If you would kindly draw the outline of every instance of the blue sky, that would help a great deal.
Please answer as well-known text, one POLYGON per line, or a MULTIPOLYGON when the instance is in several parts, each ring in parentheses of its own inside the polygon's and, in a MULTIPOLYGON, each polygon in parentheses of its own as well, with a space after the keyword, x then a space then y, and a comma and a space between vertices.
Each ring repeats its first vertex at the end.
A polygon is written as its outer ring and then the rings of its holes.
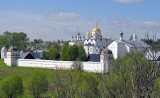
POLYGON ((97 21, 100 30, 101 29, 103 37, 107 38, 118 39, 120 30, 122 29, 124 33, 124 38, 127 39, 131 34, 136 33, 140 39, 145 37, 146 32, 149 32, 151 38, 154 33, 159 40, 160 36, 160 11, 159 13, 160 5, 160 0, 0 0, 0 34, 3 34, 4 31, 19 32, 21 31, 27 33, 29 38, 32 40, 35 38, 40 38, 44 40, 51 40, 49 41, 60 39, 66 40, 70 40, 71 36, 75 34, 79 27, 79 30, 84 36, 87 31, 91 32, 97 21))

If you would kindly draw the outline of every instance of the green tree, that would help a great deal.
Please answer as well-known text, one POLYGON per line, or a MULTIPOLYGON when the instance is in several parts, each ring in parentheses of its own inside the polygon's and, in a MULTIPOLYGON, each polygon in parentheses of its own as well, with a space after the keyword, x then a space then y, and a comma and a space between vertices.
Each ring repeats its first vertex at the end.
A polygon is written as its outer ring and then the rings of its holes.
POLYGON ((67 52, 69 48, 69 44, 65 42, 65 44, 64 42, 61 48, 60 56, 60 60, 62 60, 67 61, 68 59, 68 53, 67 52))
POLYGON ((79 71, 69 70, 71 71, 68 71, 64 74, 62 74, 57 71, 55 73, 53 76, 53 82, 51 88, 52 93, 53 91, 52 95, 53 93, 52 97, 55 98, 85 98, 81 96, 80 96, 79 92, 79 88, 81 84, 83 77, 82 78, 82 73, 77 72, 79 71))
POLYGON ((77 60, 81 61, 85 61, 86 59, 86 54, 84 49, 83 46, 79 46, 78 48, 79 52, 78 51, 78 56, 77 60))
POLYGON ((23 93, 23 87, 22 80, 19 76, 13 75, 14 76, 10 76, 6 78, 3 80, 2 79, 1 86, 1 92, 2 90, 1 94, 5 94, 2 96, 6 96, 8 98, 16 98, 23 93))
POLYGON ((48 56, 48 51, 43 51, 43 59, 49 60, 47 59, 49 59, 48 56))
POLYGON ((34 98, 40 98, 42 93, 43 93, 47 92, 49 83, 48 82, 48 81, 45 74, 44 73, 36 72, 37 73, 33 73, 29 78, 27 82, 27 88, 31 93, 32 95, 33 93, 34 98))
POLYGON ((69 50, 67 52, 67 56, 69 61, 73 61, 77 59, 78 57, 79 52, 78 54, 79 50, 77 45, 72 45, 74 46, 69 46, 67 50, 69 50))
POLYGON ((8 49, 12 44, 12 46, 16 46, 19 50, 24 50, 25 49, 27 44, 29 40, 29 38, 27 38, 27 34, 26 34, 23 32, 18 32, 20 33, 16 32, 9 32, 7 31, 3 33, 4 34, 0 36, 0 41, 1 39, 0 45, 3 46, 7 47, 8 49))
POLYGON ((160 78, 157 78, 154 84, 154 90, 152 96, 152 98, 160 98, 160 78))
POLYGON ((127 54, 125 57, 116 59, 112 66, 110 68, 110 72, 109 74, 100 76, 100 81, 102 82, 101 84, 102 94, 106 93, 108 97, 113 98, 119 97, 126 98, 151 98, 152 95, 154 83, 157 77, 159 72, 158 73, 159 66, 156 65, 156 63, 149 61, 145 58, 143 54, 139 53, 129 53, 131 54, 127 54))
POLYGON ((73 61, 77 60, 80 61, 84 61, 86 58, 85 50, 84 50, 83 46, 73 45, 74 46, 69 46, 69 44, 68 43, 64 43, 62 47, 61 46, 61 50, 60 59, 66 61, 73 61))
POLYGON ((48 59, 52 60, 55 59, 55 58, 58 54, 58 50, 54 47, 53 47, 49 49, 48 54, 48 59))

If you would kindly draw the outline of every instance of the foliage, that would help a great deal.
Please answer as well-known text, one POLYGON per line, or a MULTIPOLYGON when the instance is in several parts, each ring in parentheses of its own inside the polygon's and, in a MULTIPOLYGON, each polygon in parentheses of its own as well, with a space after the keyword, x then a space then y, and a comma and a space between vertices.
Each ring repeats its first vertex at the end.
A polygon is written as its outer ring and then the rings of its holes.
POLYGON ((85 61, 86 59, 86 54, 84 49, 83 46, 79 46, 78 49, 78 55, 77 60, 80 61, 85 61))
POLYGON ((51 43, 53 44, 49 47, 48 51, 44 51, 43 54, 44 58, 43 56, 44 59, 53 60, 53 59, 56 60, 58 59, 59 61, 59 57, 58 57, 60 50, 60 45, 59 44, 54 42, 55 43, 51 43))
POLYGON ((98 89, 99 81, 98 79, 97 81, 97 77, 94 77, 93 73, 91 74, 85 75, 83 76, 84 80, 82 83, 83 84, 79 87, 79 91, 82 97, 80 98, 101 98, 101 96, 98 89))
POLYGON ((26 34, 23 32, 9 32, 7 31, 3 33, 4 34, 0 36, 0 41, 1 39, 0 45, 1 47, 4 46, 7 48, 9 48, 12 44, 12 46, 16 46, 19 50, 24 50, 27 46, 26 45, 29 40, 29 38, 27 38, 27 34, 26 34))
POLYGON ((149 61, 140 53, 130 53, 132 54, 127 54, 125 57, 116 59, 112 66, 110 68, 110 73, 106 75, 102 76, 99 76, 100 80, 101 82, 102 80, 101 86, 99 86, 101 89, 101 94, 102 94, 111 98, 119 97, 126 98, 132 98, 130 97, 137 98, 150 98, 152 94, 153 90, 153 86, 158 74, 158 66, 150 61, 149 61))
POLYGON ((4 79, 1 84, 1 94, 3 94, 3 98, 5 96, 9 98, 17 98, 19 94, 20 96, 23 92, 23 87, 22 80, 19 76, 13 75, 14 76, 10 76, 4 79))
POLYGON ((68 59, 68 54, 69 48, 69 44, 65 42, 64 44, 63 42, 63 45, 61 47, 60 60, 62 60, 67 61, 68 59))
POLYGON ((61 50, 60 59, 66 61, 73 61, 77 60, 80 61, 84 61, 86 58, 85 50, 84 50, 83 46, 73 45, 74 46, 69 46, 69 44, 68 43, 64 43, 62 47, 61 46, 61 50))
POLYGON ((58 43, 54 42, 49 48, 47 52, 46 50, 44 53, 44 59, 48 59, 50 60, 54 59, 58 60, 57 59, 59 60, 59 58, 56 57, 60 55, 60 56, 60 60, 67 61, 76 61, 74 60, 81 61, 85 61, 86 57, 85 51, 83 47, 84 46, 80 46, 76 45, 71 46, 66 42, 65 41, 61 47, 58 43))
POLYGON ((160 51, 160 40, 155 41, 155 40, 149 38, 149 37, 146 39, 141 39, 141 40, 149 45, 150 45, 150 47, 151 49, 156 51, 160 51))
POLYGON ((34 38, 33 43, 37 44, 45 42, 41 39, 35 39, 34 38))
MULTIPOLYGON (((37 68, 33 68, 11 67, 6 67, 0 60, 0 67, 1 69, 0 74, 1 82, 7 76, 11 75, 11 74, 15 73, 20 75, 24 81, 27 80, 24 84, 24 86, 29 90, 24 89, 24 93, 23 98, 32 98, 31 93, 33 96, 33 90, 29 89, 29 85, 31 84, 30 80, 34 81, 35 85, 33 86, 36 86, 40 82, 47 79, 43 78, 38 78, 38 79, 35 77, 44 76, 39 74, 33 76, 33 75, 30 74, 34 72, 46 73, 46 76, 49 81, 48 82, 48 86, 45 87, 49 89, 47 90, 45 94, 40 93, 40 97, 55 98, 159 98, 159 77, 158 79, 159 73, 159 68, 156 64, 156 63, 146 60, 146 59, 142 54, 138 53, 130 53, 132 54, 127 54, 125 57, 116 59, 112 65, 110 67, 110 72, 106 74, 98 74, 80 71, 78 70, 54 70, 37 68), (32 80, 31 78, 32 75, 32 80), (30 93, 27 92, 29 91, 30 93)), ((3 96, 3 92, 0 92, 2 94, 3 96)), ((1 97, 4 98, 6 97, 1 97)))
POLYGON ((83 67, 82 62, 78 61, 74 61, 72 65, 72 69, 77 70, 83 70, 83 67))
POLYGON ((48 83, 49 85, 47 78, 45 74, 38 72, 34 73, 29 77, 27 84, 27 89, 33 94, 34 98, 40 98, 41 94, 47 92, 48 88, 48 83))
POLYGON ((53 82, 51 86, 51 89, 53 98, 82 98, 84 97, 80 95, 79 88, 81 85, 84 79, 81 72, 76 71, 72 70, 71 70, 69 71, 68 71, 64 74, 62 74, 57 71, 53 76, 53 82))
POLYGON ((152 96, 154 98, 160 98, 160 78, 157 78, 154 85, 154 90, 152 96))
POLYGON ((58 51, 55 47, 53 47, 49 49, 48 52, 48 59, 51 60, 55 59, 59 52, 58 51))
POLYGON ((43 51, 43 59, 49 59, 48 56, 48 51, 43 51))

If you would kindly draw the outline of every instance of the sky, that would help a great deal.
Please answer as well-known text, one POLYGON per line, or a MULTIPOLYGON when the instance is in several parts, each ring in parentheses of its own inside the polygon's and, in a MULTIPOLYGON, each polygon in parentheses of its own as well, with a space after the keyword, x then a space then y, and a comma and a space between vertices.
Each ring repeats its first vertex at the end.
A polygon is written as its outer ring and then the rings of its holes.
POLYGON ((119 39, 120 36, 119 33, 122 30, 124 34, 124 39, 129 39, 130 34, 136 34, 139 39, 146 38, 146 34, 149 34, 150 38, 155 37, 160 40, 160 0, 0 0, 0 34, 2 34, 6 31, 15 32, 25 32, 31 40, 36 39, 42 39, 46 41, 51 41, 60 39, 61 40, 70 40, 72 35, 75 35, 78 31, 84 36, 88 31, 92 33, 92 29, 95 27, 96 23, 101 30, 102 37, 106 38, 119 39))

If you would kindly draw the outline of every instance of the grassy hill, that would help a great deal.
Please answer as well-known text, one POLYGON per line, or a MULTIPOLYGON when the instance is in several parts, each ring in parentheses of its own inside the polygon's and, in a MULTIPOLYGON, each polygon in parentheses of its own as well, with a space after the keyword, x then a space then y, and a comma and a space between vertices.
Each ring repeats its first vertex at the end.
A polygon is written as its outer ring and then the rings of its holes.
MULTIPOLYGON (((69 86, 76 85, 87 85, 87 81, 86 83, 85 78, 89 77, 88 78, 88 81, 90 77, 95 77, 95 73, 91 73, 79 71, 62 70, 57 70, 49 69, 39 68, 23 67, 17 67, 19 66, 12 67, 8 66, 5 64, 4 63, 2 59, 0 61, 0 81, 4 79, 9 76, 13 75, 17 75, 21 77, 23 82, 24 88, 24 94, 19 98, 32 98, 32 97, 28 91, 26 89, 27 82, 26 82, 28 78, 32 73, 39 72, 45 73, 49 82, 49 90, 46 96, 48 97, 46 98, 55 98, 51 96, 55 93, 53 89, 52 88, 52 87, 54 84, 59 82, 60 83, 65 86, 71 85, 69 86)), ((73 88, 80 88, 77 86, 75 87, 73 88)), ((66 89, 65 87, 64 91, 66 89)), ((1 81, 0 84, 1 86, 1 81)))
POLYGON ((4 64, 3 60, 0 60, 0 79, 2 79, 10 75, 15 75, 15 74, 20 76, 23 80, 27 79, 28 76, 34 72, 44 72, 44 73, 48 75, 46 76, 49 76, 55 71, 51 69, 34 68, 24 67, 16 67, 18 66, 12 67, 8 66, 5 64, 4 64))

